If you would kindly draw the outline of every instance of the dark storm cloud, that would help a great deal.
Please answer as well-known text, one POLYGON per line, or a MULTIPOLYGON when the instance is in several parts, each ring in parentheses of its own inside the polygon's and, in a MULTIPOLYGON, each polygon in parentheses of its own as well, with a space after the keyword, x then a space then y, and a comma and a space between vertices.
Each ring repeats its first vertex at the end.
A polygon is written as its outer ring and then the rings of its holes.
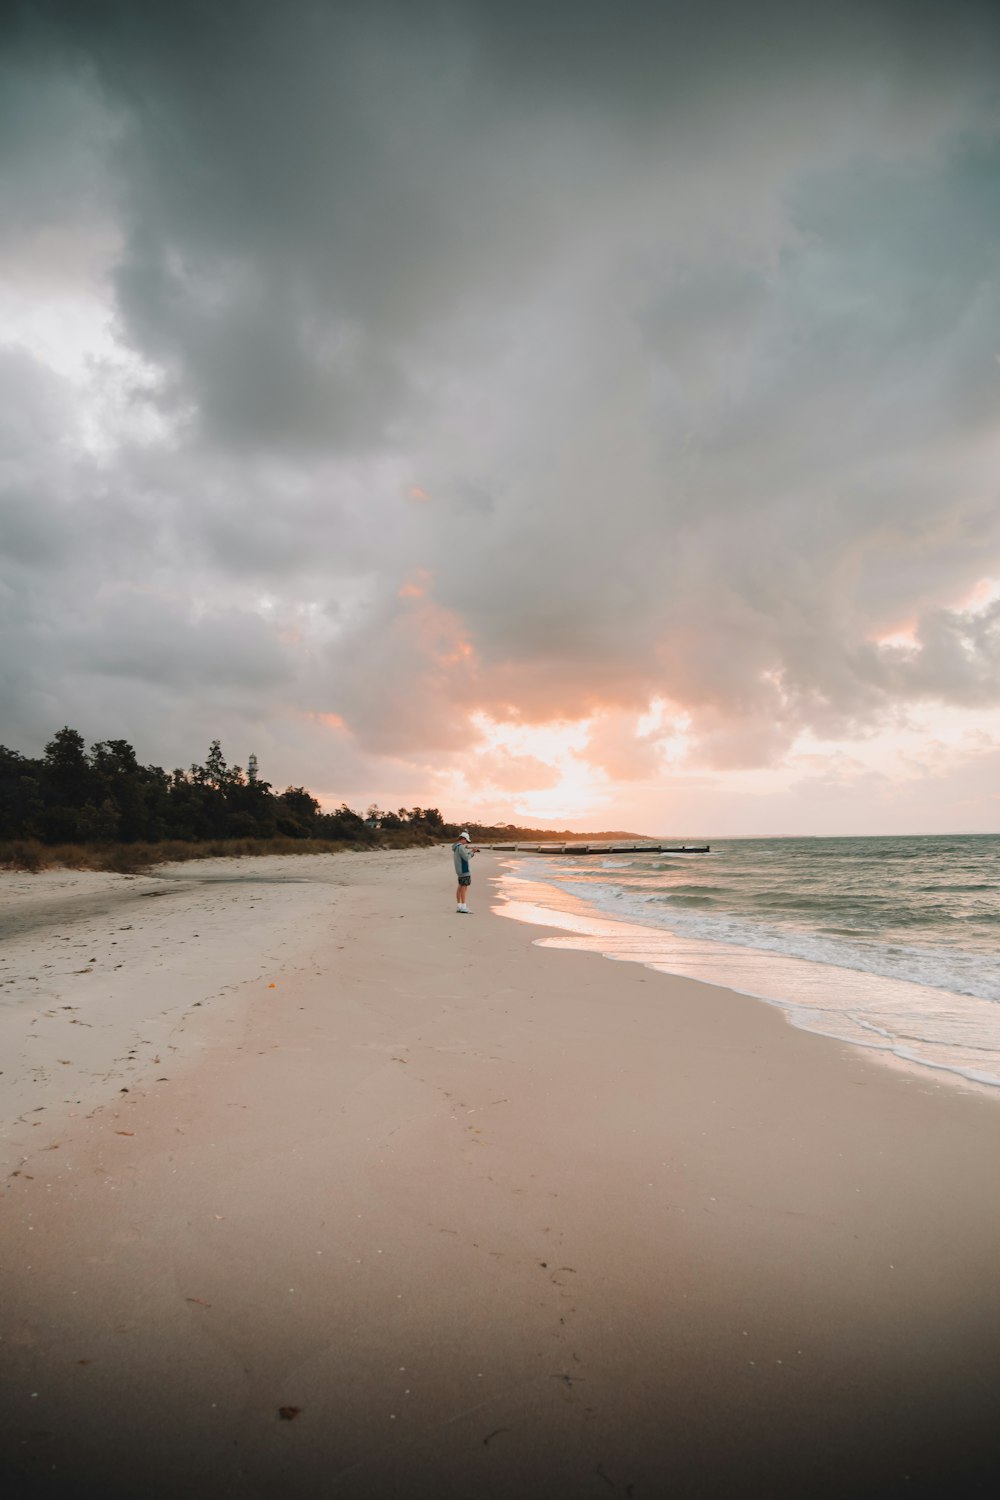
MULTIPOLYGON (((720 765, 774 760, 805 725, 827 735, 865 731, 910 701, 998 702, 996 631, 953 606, 1000 563, 993 431, 1000 388, 998 37, 991 7, 971 4, 622 5, 57 3, 30 4, 9 50, 5 174, 21 207, 7 258, 28 265, 39 222, 61 224, 64 247, 104 243, 117 329, 138 362, 126 407, 163 423, 155 440, 127 433, 112 453, 87 453, 64 408, 76 398, 36 364, 0 370, 31 407, 10 426, 8 623, 52 686, 69 667, 112 685, 137 672, 148 637, 150 679, 176 698, 225 681, 244 712, 336 712, 379 753, 453 746, 471 708, 535 720, 667 698, 691 709, 704 754, 720 765), (894 655, 872 639, 914 621, 923 652, 894 655), (307 602, 315 635, 297 645, 287 620, 307 602), (77 643, 58 663, 60 633, 77 643)), ((19 665, 7 692, 19 724, 35 723, 30 670, 19 665)))
POLYGON ((821 18, 803 6, 583 6, 241 4, 218 6, 73 4, 40 8, 62 22, 63 34, 123 119, 119 167, 128 240, 116 281, 126 329, 143 352, 175 373, 177 399, 193 401, 207 430, 231 442, 366 444, 385 440, 427 415, 422 386, 439 340, 470 300, 474 316, 521 300, 530 281, 607 211, 635 214, 635 201, 616 201, 614 173, 648 162, 650 191, 683 196, 684 162, 733 128, 744 109, 753 116, 773 83, 796 103, 812 84, 814 125, 797 119, 794 131, 823 131, 833 82, 842 119, 844 83, 855 73, 859 99, 880 81, 889 94, 875 123, 913 125, 958 70, 964 87, 987 80, 992 36, 968 7, 949 22, 936 7, 843 7, 821 18))
POLYGON ((44 270, 57 277, 78 270, 72 259, 66 264, 67 228, 85 241, 88 234, 99 231, 111 192, 106 157, 112 142, 112 119, 95 96, 92 75, 84 65, 70 72, 30 48, 26 53, 0 47, 0 200, 4 204, 0 224, 0 266, 6 274, 44 270), (62 232, 59 261, 38 267, 38 247, 46 230, 56 227, 62 232), (35 246, 35 265, 18 263, 27 243, 35 246))

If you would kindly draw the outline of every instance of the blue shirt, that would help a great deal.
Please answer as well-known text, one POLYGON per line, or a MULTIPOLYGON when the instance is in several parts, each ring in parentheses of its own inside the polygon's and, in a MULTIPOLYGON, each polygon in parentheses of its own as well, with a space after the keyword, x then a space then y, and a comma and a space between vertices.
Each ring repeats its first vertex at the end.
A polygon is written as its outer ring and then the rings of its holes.
POLYGON ((460 840, 453 845, 453 854, 456 872, 459 876, 470 875, 470 860, 471 854, 469 844, 464 840, 460 840))

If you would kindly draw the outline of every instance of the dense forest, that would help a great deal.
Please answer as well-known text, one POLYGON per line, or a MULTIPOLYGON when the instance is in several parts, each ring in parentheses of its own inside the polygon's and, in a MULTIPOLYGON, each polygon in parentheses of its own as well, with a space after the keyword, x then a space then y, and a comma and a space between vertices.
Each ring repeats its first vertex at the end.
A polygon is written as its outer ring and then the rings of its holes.
POLYGON ((46 845, 249 839, 319 839, 375 844, 378 829, 409 829, 429 837, 447 834, 439 810, 415 808, 388 812, 372 807, 363 815, 345 806, 327 813, 304 787, 289 787, 279 793, 259 775, 253 756, 247 769, 226 763, 219 741, 213 741, 204 764, 166 771, 157 765, 140 765, 132 746, 120 738, 97 742, 87 752, 82 735, 67 726, 54 735, 41 759, 32 759, 0 746, 0 839, 32 838, 46 845))
POLYGON ((328 813, 306 788, 290 786, 278 793, 259 773, 254 756, 246 769, 227 764, 218 740, 212 742, 205 763, 167 771, 156 765, 140 765, 132 746, 123 739, 100 740, 87 750, 82 735, 67 726, 54 735, 37 760, 0 746, 0 863, 36 867, 51 862, 44 851, 82 849, 116 851, 103 862, 109 868, 129 868, 164 857, 167 844, 171 859, 205 853, 282 852, 290 847, 398 847, 450 839, 465 827, 479 841, 579 838, 578 834, 469 822, 447 823, 438 808, 401 808, 394 812, 371 806, 362 814, 344 805, 328 813))

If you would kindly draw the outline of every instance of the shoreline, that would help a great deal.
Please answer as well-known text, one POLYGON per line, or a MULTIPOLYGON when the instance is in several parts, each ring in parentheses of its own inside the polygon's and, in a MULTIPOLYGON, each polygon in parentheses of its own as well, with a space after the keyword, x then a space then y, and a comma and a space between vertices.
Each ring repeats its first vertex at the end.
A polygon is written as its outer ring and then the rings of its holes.
POLYGON ((146 904, 158 922, 165 975, 191 1009, 199 986, 214 995, 166 1083, 134 1059, 126 1097, 112 1091, 86 1118, 61 1115, 36 1128, 27 1169, 5 1183, 0 1440, 16 1494, 429 1496, 600 1495, 613 1487, 637 1495, 986 1495, 998 1467, 992 1392, 1000 1371, 999 1206, 990 1192, 1000 1117, 978 1093, 880 1069, 857 1051, 787 1025, 775 1008, 705 984, 537 944, 542 931, 492 914, 493 858, 476 860, 471 921, 454 916, 449 862, 438 851, 333 857, 328 882, 231 882, 146 904), (214 907, 220 980, 169 932, 214 907), (275 925, 263 933, 257 897, 275 896, 275 925))
POLYGON ((505 916, 541 927, 556 926, 558 935, 539 938, 546 946, 599 953, 608 960, 634 962, 663 973, 721 987, 779 1010, 793 1026, 870 1054, 881 1066, 940 1077, 950 1086, 1000 1098, 1000 1031, 995 1002, 978 995, 836 962, 828 957, 806 956, 778 947, 688 932, 668 921, 643 920, 642 913, 619 914, 557 874, 539 872, 508 857, 502 889, 505 916), (968 1027, 966 1042, 943 1037, 938 1019, 946 1016, 953 1031, 968 1027), (917 1024, 922 1016, 931 1031, 893 1033, 894 1020, 917 1024), (873 1019, 882 1013, 884 1026, 873 1019))

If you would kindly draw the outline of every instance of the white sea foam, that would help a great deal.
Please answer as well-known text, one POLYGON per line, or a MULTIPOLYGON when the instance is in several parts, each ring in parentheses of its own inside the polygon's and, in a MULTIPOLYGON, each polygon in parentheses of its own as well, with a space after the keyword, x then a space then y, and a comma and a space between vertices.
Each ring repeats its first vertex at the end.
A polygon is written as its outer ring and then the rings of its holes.
POLYGON ((636 871, 629 864, 581 874, 552 858, 511 861, 502 887, 504 915, 563 929, 568 936, 540 940, 548 946, 586 948, 614 958, 721 985, 778 1005, 795 1025, 877 1053, 884 1060, 924 1067, 975 1083, 1000 1087, 1000 997, 995 964, 985 953, 938 941, 906 944, 836 939, 799 925, 782 927, 719 910, 708 913, 665 906, 657 870, 636 871))
POLYGON ((583 895, 594 906, 611 914, 710 941, 728 943, 897 979, 902 979, 995 1002, 1000 1001, 1000 965, 993 956, 925 943, 921 945, 866 943, 803 930, 778 929, 743 917, 667 908, 658 904, 655 893, 645 894, 588 881, 584 891, 552 872, 552 884, 569 894, 583 895))

